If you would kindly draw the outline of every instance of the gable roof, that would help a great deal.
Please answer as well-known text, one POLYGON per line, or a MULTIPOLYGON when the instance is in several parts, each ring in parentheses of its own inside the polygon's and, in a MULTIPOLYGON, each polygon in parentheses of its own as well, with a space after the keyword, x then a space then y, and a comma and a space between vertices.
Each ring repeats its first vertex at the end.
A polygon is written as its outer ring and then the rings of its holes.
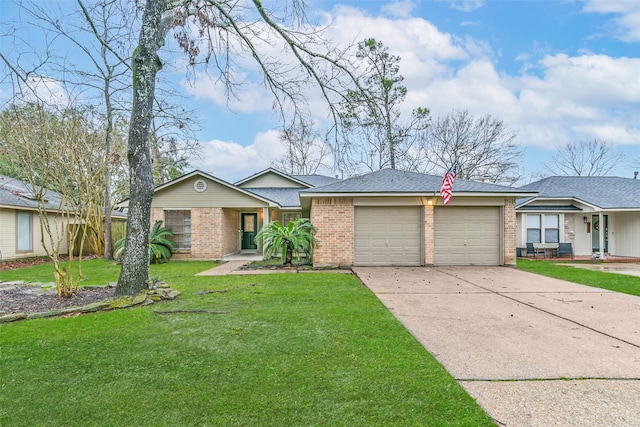
MULTIPOLYGON (((442 176, 424 174, 393 169, 384 169, 336 182, 330 184, 301 191, 301 196, 316 196, 320 194, 341 194, 362 193, 382 195, 411 194, 424 194, 428 193, 439 194, 442 182, 442 176)), ((466 180, 455 178, 452 192, 467 195, 494 194, 518 196, 533 196, 536 192, 527 191, 517 188, 494 184, 466 180)))
MULTIPOLYGON (((537 199, 575 199, 602 209, 640 209, 640 180, 627 178, 615 177, 556 176, 552 176, 520 187, 520 189, 527 191, 535 190, 539 193, 537 199)), ((518 206, 533 202, 535 199, 518 200, 518 206)))
MULTIPOLYGON (((158 191, 162 190, 177 183, 185 180, 195 176, 200 176, 222 185, 239 192, 249 196, 260 200, 270 205, 273 205, 275 201, 271 200, 242 188, 218 178, 205 172, 199 170, 195 170, 191 172, 155 187, 154 193, 158 191)), ((126 198, 123 202, 127 200, 126 198)))

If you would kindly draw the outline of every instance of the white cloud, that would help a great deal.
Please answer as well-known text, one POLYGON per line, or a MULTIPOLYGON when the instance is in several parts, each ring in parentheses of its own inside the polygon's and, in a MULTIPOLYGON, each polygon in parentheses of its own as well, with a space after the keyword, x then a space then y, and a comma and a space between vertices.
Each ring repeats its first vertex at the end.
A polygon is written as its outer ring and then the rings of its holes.
POLYGON ((20 85, 21 94, 20 99, 29 102, 40 102, 52 107, 68 107, 71 103, 71 99, 69 93, 61 83, 56 79, 44 76, 31 76, 27 78, 27 82, 20 85))
MULTIPOLYGON (((335 43, 344 46, 372 36, 389 47, 390 52, 401 57, 400 72, 405 78, 408 94, 403 109, 407 112, 419 106, 429 107, 433 115, 446 114, 455 109, 467 109, 474 115, 490 114, 502 120, 518 134, 518 139, 522 144, 552 150, 574 141, 601 138, 616 144, 637 144, 640 139, 640 79, 637 72, 640 68, 640 58, 613 57, 586 52, 578 55, 552 54, 542 48, 533 56, 521 55, 524 66, 518 74, 508 74, 498 71, 493 61, 497 54, 487 41, 462 36, 458 37, 440 30, 428 20, 397 13, 395 18, 376 16, 356 7, 337 6, 325 15, 331 23, 329 34, 335 43)), ((222 177, 232 175, 238 178, 266 167, 281 156, 282 150, 275 131, 262 136, 272 135, 269 144, 259 137, 248 148, 231 142, 210 141, 209 169, 222 177)), ((254 104, 243 106, 258 111, 266 109, 268 97, 256 95, 256 87, 248 86, 240 98, 254 104)), ((309 99, 319 122, 326 121, 326 106, 313 94, 309 99)), ((609 2, 591 2, 588 6, 594 11, 598 4, 602 11, 609 2)), ((195 91, 201 95, 211 89, 204 84, 195 91)), ((625 17, 633 14, 624 8, 625 17)), ((614 8, 610 13, 623 13, 614 8)))
POLYGON ((252 144, 244 146, 232 141, 226 141, 214 140, 201 142, 202 148, 202 158, 192 160, 191 165, 195 168, 211 174, 222 179, 232 182, 269 167, 273 161, 279 160, 284 152, 283 146, 279 139, 279 132, 272 130, 256 134, 252 144))
POLYGON ((584 5, 583 12, 589 13, 610 14, 617 15, 611 21, 616 29, 616 36, 623 41, 632 43, 640 41, 640 2, 629 0, 590 0, 584 5))
POLYGON ((416 5, 413 1, 409 0, 397 0, 385 5, 381 6, 381 11, 387 15, 399 18, 406 18, 411 16, 411 12, 415 9, 416 5))
POLYGON ((480 0, 464 0, 462 1, 450 1, 451 8, 464 12, 472 12, 480 8, 484 5, 484 1, 480 0))

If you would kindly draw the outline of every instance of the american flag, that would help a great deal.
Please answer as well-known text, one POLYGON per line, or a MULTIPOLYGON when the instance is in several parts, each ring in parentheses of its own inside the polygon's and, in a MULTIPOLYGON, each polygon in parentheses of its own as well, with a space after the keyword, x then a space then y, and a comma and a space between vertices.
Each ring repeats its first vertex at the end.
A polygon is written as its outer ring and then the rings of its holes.
POLYGON ((446 172, 443 178, 440 193, 443 199, 445 205, 449 203, 453 195, 452 193, 452 189, 456 172, 457 162, 454 162, 450 169, 446 172))

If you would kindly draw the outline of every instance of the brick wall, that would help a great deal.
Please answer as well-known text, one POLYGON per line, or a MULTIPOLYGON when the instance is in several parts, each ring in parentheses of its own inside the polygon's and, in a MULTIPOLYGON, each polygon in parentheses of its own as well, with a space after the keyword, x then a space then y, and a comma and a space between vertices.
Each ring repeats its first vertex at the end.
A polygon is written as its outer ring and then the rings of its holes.
POLYGON ((515 197, 510 197, 505 199, 504 214, 504 264, 514 266, 516 263, 516 222, 515 197))
POLYGON ((220 235, 222 254, 222 256, 237 252, 239 250, 238 235, 239 222, 238 220, 239 216, 238 211, 231 209, 222 209, 222 214, 220 230, 220 235))
POLYGON ((163 221, 163 227, 167 225, 164 222, 165 221, 163 208, 151 208, 151 226, 152 228, 156 221, 163 221))
POLYGON ((311 222, 317 229, 316 237, 318 245, 313 254, 313 263, 317 266, 342 264, 353 265, 354 241, 354 207, 352 198, 313 198, 311 209, 311 222))
POLYGON ((424 261, 425 265, 434 265, 434 249, 435 245, 434 232, 434 205, 425 205, 424 208, 424 253, 425 257, 424 261))

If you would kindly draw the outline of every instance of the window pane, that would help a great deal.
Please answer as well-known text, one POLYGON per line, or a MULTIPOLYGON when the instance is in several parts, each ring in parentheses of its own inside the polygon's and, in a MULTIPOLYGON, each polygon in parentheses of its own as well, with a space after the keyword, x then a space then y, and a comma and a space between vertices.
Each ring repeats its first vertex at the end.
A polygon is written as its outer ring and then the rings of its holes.
POLYGON ((28 251, 32 250, 32 214, 25 212, 19 212, 17 215, 17 232, 18 236, 17 243, 17 251, 28 251))
POLYGON ((541 228, 541 220, 540 215, 528 215, 526 216, 527 220, 527 228, 537 228, 537 229, 541 228))
POLYGON ((541 243, 541 233, 540 229, 527 229, 527 243, 541 243))
POLYGON ((174 250, 177 251, 191 251, 191 225, 190 210, 167 210, 165 213, 165 225, 174 235, 172 239, 176 246, 174 250))
POLYGON ((243 227, 244 232, 250 232, 248 233, 255 232, 254 224, 255 226, 255 216, 253 215, 245 215, 244 218, 244 229, 243 227))
POLYGON ((294 213, 284 213, 283 218, 283 226, 287 226, 289 222, 294 220, 299 219, 303 216, 301 212, 296 212, 294 213))
POLYGON ((559 231, 556 227, 556 229, 547 228, 546 230, 545 228, 545 243, 559 243, 559 231))
POLYGON ((557 215, 545 215, 545 228, 551 228, 558 229, 559 227, 559 216, 557 215))

